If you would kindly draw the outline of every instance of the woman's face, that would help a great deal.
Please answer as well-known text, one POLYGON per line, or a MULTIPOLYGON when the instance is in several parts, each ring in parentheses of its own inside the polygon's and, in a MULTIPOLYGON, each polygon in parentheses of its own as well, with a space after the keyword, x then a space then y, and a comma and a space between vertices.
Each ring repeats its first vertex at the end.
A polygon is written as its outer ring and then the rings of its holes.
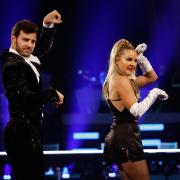
POLYGON ((115 58, 116 63, 118 66, 120 70, 123 75, 130 76, 134 74, 136 69, 137 63, 137 54, 135 50, 133 50, 125 49, 120 55, 116 56, 116 60, 115 58))

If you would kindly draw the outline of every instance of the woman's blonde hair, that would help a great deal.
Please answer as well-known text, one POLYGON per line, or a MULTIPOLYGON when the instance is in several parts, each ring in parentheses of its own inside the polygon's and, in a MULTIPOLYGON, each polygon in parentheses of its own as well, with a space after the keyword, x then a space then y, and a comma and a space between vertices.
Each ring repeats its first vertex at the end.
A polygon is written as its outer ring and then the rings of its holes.
MULTIPOLYGON (((120 40, 116 42, 113 46, 110 54, 109 65, 108 71, 107 75, 103 84, 103 92, 106 99, 108 98, 108 83, 110 78, 114 73, 121 74, 119 69, 118 66, 117 66, 115 61, 116 57, 122 54, 124 50, 128 49, 133 50, 134 50, 134 46, 128 41, 125 39, 120 39, 120 40)), ((135 77, 135 73, 131 78, 129 79, 134 79, 135 77)))

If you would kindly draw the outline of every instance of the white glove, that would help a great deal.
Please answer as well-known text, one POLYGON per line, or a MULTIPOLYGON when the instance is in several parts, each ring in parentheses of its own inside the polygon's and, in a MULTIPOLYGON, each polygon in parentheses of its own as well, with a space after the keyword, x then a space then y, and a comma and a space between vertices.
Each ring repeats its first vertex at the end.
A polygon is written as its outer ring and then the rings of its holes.
POLYGON ((140 67, 143 72, 143 74, 145 74, 152 70, 153 69, 149 61, 148 60, 143 54, 146 50, 147 49, 147 45, 144 43, 140 44, 135 48, 135 52, 136 51, 138 55, 137 57, 137 61, 140 67))
POLYGON ((157 94, 158 98, 163 101, 168 99, 168 96, 166 92, 165 91, 158 88, 153 88, 150 92, 150 93, 157 94))
POLYGON ((162 90, 158 88, 153 88, 148 94, 146 98, 144 98, 144 100, 140 102, 141 103, 136 102, 132 105, 130 109, 130 113, 137 118, 141 117, 150 107, 155 101, 158 97, 161 100, 167 100, 168 98, 168 96, 165 91, 162 90))
POLYGON ((153 69, 152 66, 146 57, 142 54, 142 53, 137 56, 137 61, 140 67, 143 72, 143 74, 145 74, 149 72, 153 69))
POLYGON ((140 44, 135 48, 135 50, 137 53, 138 54, 144 53, 146 51, 147 47, 148 46, 144 43, 140 44))

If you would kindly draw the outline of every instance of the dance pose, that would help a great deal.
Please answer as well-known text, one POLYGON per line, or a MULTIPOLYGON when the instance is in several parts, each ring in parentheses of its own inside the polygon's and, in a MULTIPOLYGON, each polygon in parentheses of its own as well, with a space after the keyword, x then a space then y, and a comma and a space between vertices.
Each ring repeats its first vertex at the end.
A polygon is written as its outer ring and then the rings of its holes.
POLYGON ((103 156, 104 160, 110 163, 115 163, 117 164, 122 175, 123 179, 128 180, 128 179, 135 180, 149 180, 149 174, 146 161, 144 155, 142 143, 140 130, 138 126, 138 118, 142 116, 150 107, 155 101, 158 97, 161 100, 166 100, 168 96, 165 91, 158 88, 151 89, 146 98, 139 102, 139 88, 149 84, 157 80, 157 76, 150 63, 146 57, 143 54, 147 47, 146 44, 141 44, 135 49, 131 43, 124 39, 121 39, 115 43, 111 51, 110 58, 108 73, 104 82, 103 88, 103 92, 108 105, 111 111, 113 121, 109 132, 105 138, 105 144, 103 156), (143 75, 139 76, 136 76, 135 71, 136 71, 137 63, 143 71, 143 75))
POLYGON ((58 11, 54 10, 45 16, 43 20, 43 25, 37 41, 38 26, 29 20, 22 20, 17 22, 12 29, 11 38, 11 45, 8 51, 5 51, 2 56, 2 70, 3 82, 7 99, 8 97, 10 119, 4 130, 3 137, 4 147, 13 168, 16 180, 43 180, 45 175, 43 150, 42 143, 42 112, 44 104, 51 102, 56 108, 63 103, 64 96, 59 92, 52 88, 46 89, 42 89, 39 69, 41 64, 40 60, 50 49, 52 45, 55 32, 54 25, 62 23, 61 16, 58 11))

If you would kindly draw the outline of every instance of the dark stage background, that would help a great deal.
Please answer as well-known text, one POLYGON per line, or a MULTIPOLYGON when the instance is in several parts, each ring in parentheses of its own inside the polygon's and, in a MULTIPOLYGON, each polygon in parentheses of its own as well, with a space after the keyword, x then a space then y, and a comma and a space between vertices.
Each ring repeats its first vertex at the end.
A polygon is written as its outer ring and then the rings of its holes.
MULTIPOLYGON (((145 55, 149 58, 159 77, 158 81, 150 86, 141 90, 141 98, 145 97, 150 89, 154 87, 158 87, 166 90, 170 97, 167 102, 156 102, 147 113, 154 113, 158 116, 157 122, 167 123, 161 118, 160 113, 166 113, 166 119, 170 119, 170 123, 179 122, 179 115, 178 117, 180 95, 179 91, 180 85, 179 62, 180 18, 179 12, 180 8, 180 3, 178 0, 168 1, 157 1, 153 0, 147 1, 140 0, 114 1, 83 1, 79 0, 71 1, 64 0, 42 1, 28 1, 8 2, 4 0, 1 4, 0 18, 1 17, 0 49, 9 48, 10 44, 10 35, 11 29, 16 21, 24 18, 29 19, 41 26, 43 17, 49 12, 56 9, 61 13, 63 22, 57 29, 54 43, 51 52, 43 59, 42 72, 44 87, 53 86, 62 92, 65 96, 64 105, 58 109, 54 109, 49 103, 45 108, 44 128, 45 130, 45 141, 59 144, 63 144, 64 149, 71 148, 68 142, 69 135, 76 131, 88 131, 94 118, 100 114, 102 119, 97 119, 96 124, 100 121, 104 123, 108 130, 111 121, 105 117, 109 114, 109 110, 104 100, 101 90, 103 81, 107 72, 109 53, 114 42, 121 38, 126 38, 136 46, 140 43, 145 42, 149 46, 145 55), (67 123, 63 121, 68 114, 69 116, 68 123, 70 127, 65 128, 67 123), (82 125, 77 125, 77 129, 69 124, 75 124, 82 121, 82 125)), ((8 120, 7 103, 3 93, 3 87, 1 82, 1 95, 0 103, 1 109, 0 113, 1 121, 1 131, 8 120)), ((151 123, 151 120, 145 123, 151 123)), ((139 122, 142 123, 144 118, 139 122)))
MULTIPOLYGON (((156 102, 146 114, 139 121, 140 125, 146 124, 149 130, 145 130, 142 125, 142 134, 144 142, 144 148, 179 148, 180 138, 180 131, 179 133, 180 121, 179 105, 180 99, 180 51, 179 47, 180 41, 180 0, 150 0, 146 1, 142 0, 128 0, 124 1, 120 0, 76 0, 72 1, 68 0, 56 0, 46 1, 24 0, 11 1, 1 0, 0 13, 1 24, 0 33, 0 50, 10 47, 10 37, 11 29, 15 22, 21 19, 29 19, 41 26, 43 17, 52 10, 56 9, 61 13, 63 22, 57 29, 54 43, 51 51, 44 59, 42 67, 42 74, 44 87, 52 86, 62 92, 65 97, 63 106, 59 109, 55 109, 49 104, 45 107, 44 112, 45 116, 43 124, 45 137, 44 142, 46 149, 68 150, 80 148, 94 148, 101 149, 104 141, 104 137, 108 131, 111 123, 111 119, 109 110, 103 98, 101 90, 103 81, 107 71, 109 55, 113 44, 119 39, 124 38, 129 40, 135 46, 143 42, 147 43, 148 47, 145 54, 151 62, 159 77, 156 83, 141 90, 141 98, 145 97, 150 89, 157 87, 164 89, 169 94, 169 100, 165 102, 156 102), (97 138, 93 139, 93 134, 89 134, 88 138, 83 140, 73 138, 75 133, 79 133, 84 132, 94 133, 97 138)), ((0 83, 0 128, 1 136, 4 127, 8 120, 7 100, 5 99, 2 83, 0 83)), ((142 73, 139 69, 137 73, 142 73)), ((1 144, 1 151, 3 149, 1 144)))

